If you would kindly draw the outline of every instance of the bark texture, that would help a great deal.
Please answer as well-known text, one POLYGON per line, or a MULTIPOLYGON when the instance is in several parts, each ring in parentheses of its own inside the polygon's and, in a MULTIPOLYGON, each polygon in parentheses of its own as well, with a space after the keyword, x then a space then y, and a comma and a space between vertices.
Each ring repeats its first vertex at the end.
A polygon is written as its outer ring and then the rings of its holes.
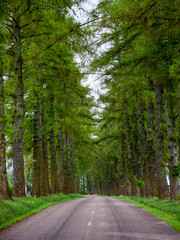
MULTIPOLYGON (((134 110, 132 117, 132 137, 133 153, 134 162, 133 171, 133 175, 135 183, 135 189, 132 191, 132 195, 136 195, 140 193, 140 189, 139 189, 135 180, 137 178, 137 174, 139 171, 139 165, 138 163, 139 159, 140 155, 139 157, 138 142, 138 133, 137 129, 138 129, 137 125, 137 120, 136 111, 134 110)), ((141 174, 138 174, 139 178, 140 177, 139 175, 141 174)))
POLYGON ((50 194, 51 190, 50 192, 49 179, 49 172, 48 155, 48 151, 47 134, 47 126, 45 113, 43 109, 42 110, 42 129, 43 127, 42 136, 42 143, 43 159, 43 169, 42 173, 44 176, 44 189, 46 190, 44 190, 46 194, 50 194))
POLYGON ((71 138, 71 143, 70 143, 71 145, 70 154, 71 170, 71 193, 74 193, 75 191, 75 175, 76 171, 75 158, 75 150, 74 139, 72 135, 71 138))
POLYGON ((122 183, 122 191, 123 195, 130 195, 130 188, 128 176, 127 171, 127 160, 126 160, 127 158, 125 152, 126 154, 126 146, 125 141, 126 137, 125 134, 122 134, 121 143, 121 153, 122 169, 123 176, 122 183))
POLYGON ((54 111, 54 96, 55 95, 51 94, 50 101, 50 112, 51 122, 50 139, 50 147, 51 165, 51 193, 57 193, 58 191, 57 171, 56 154, 56 148, 55 137, 55 133, 54 126, 55 128, 54 111))
MULTIPOLYGON (((11 195, 9 187, 7 178, 6 161, 6 145, 4 129, 5 126, 4 123, 5 112, 4 107, 4 95, 3 91, 4 87, 4 80, 2 74, 2 62, 0 58, 0 195, 2 195, 2 199, 8 200, 6 199, 11 199, 11 195)), ((1 51, 0 53, 1 54, 1 51)), ((1 56, 0 57, 1 59, 1 56)))
POLYGON ((158 194, 159 198, 165 198, 168 194, 168 190, 166 177, 164 171, 165 170, 164 163, 164 138, 163 119, 163 106, 162 93, 163 93, 161 80, 159 79, 157 79, 156 84, 156 162, 157 176, 158 190, 158 194))
POLYGON ((14 128, 14 132, 13 153, 13 158, 14 180, 14 196, 18 197, 23 196, 25 196, 25 191, 24 170, 23 148, 23 134, 24 112, 24 98, 23 100, 24 92, 24 88, 22 74, 22 66, 21 45, 21 34, 20 19, 19 15, 15 13, 14 16, 14 32, 13 30, 14 38, 14 46, 15 68, 15 77, 16 81, 15 94, 15 107, 14 128))
POLYGON ((180 160, 180 81, 179 79, 179 84, 178 89, 179 87, 178 98, 178 134, 179 132, 178 137, 178 142, 179 156, 179 162, 180 160))
POLYGON ((64 144, 63 133, 63 129, 62 125, 60 125, 59 130, 59 148, 58 163, 58 180, 59 192, 63 192, 64 184, 64 167, 63 163, 64 155, 64 144))
POLYGON ((179 76, 178 91, 178 134, 179 132, 178 137, 178 144, 179 158, 179 162, 180 160, 180 48, 179 51, 179 76))
POLYGON ((35 195, 38 197, 41 195, 45 195, 43 171, 43 161, 42 142, 42 127, 41 112, 41 108, 39 92, 35 91, 35 97, 36 101, 34 113, 34 162, 34 169, 33 188, 33 195, 35 195))
POLYGON ((136 188, 135 185, 135 181, 133 173, 134 166, 135 164, 132 151, 133 148, 132 145, 130 130, 129 117, 127 113, 125 115, 125 124, 126 140, 127 152, 128 162, 128 166, 130 178, 131 188, 131 195, 135 195, 135 193, 134 193, 136 188))
POLYGON ((153 140, 155 132, 154 120, 155 118, 154 104, 151 99, 148 104, 148 112, 147 129, 147 143, 146 147, 147 153, 147 157, 149 173, 151 188, 151 196, 156 196, 157 194, 157 183, 156 166, 156 160, 155 153, 153 145, 154 145, 153 140))
POLYGON ((173 107, 171 103, 171 98, 170 93, 169 91, 166 95, 165 105, 166 115, 167 132, 167 136, 168 156, 168 165, 169 169, 170 187, 170 192, 171 200, 173 199, 177 199, 179 192, 179 175, 177 169, 178 159, 176 142, 175 131, 175 122, 173 118, 173 107))
MULTIPOLYGON (((154 103, 152 98, 150 98, 148 104, 148 110, 147 129, 147 138, 146 149, 148 166, 149 172, 150 182, 151 196, 157 196, 158 192, 157 185, 156 164, 156 160, 154 148, 154 143, 155 127, 154 120, 155 122, 155 110, 154 103)), ((154 91, 153 81, 150 79, 149 78, 149 83, 148 90, 150 91, 154 91)))
POLYGON ((147 163, 146 160, 146 134, 144 126, 144 121, 145 103, 141 98, 139 108, 139 115, 138 128, 139 134, 140 152, 139 164, 142 174, 142 175, 140 179, 144 181, 144 185, 141 186, 140 190, 141 196, 148 195, 146 191, 148 191, 148 185, 147 187, 148 179, 147 163))
POLYGON ((64 167, 64 193, 66 193, 66 194, 71 192, 71 176, 70 159, 70 137, 68 132, 66 130, 65 135, 65 150, 64 167))

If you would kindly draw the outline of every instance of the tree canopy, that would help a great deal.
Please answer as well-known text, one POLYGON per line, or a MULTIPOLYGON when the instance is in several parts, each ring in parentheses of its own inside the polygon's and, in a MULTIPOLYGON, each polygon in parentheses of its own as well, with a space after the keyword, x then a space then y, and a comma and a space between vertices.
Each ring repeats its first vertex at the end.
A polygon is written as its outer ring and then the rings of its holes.
POLYGON ((59 192, 70 193, 79 191, 93 193, 157 196, 161 198, 169 196, 173 199, 177 198, 179 193, 180 153, 180 57, 180 4, 178 0, 163 1, 159 0, 128 1, 118 0, 103 0, 89 13, 87 22, 83 23, 77 20, 76 10, 81 9, 84 1, 59 0, 53 1, 16 0, 12 2, 7 0, 0 3, 1 22, 0 39, 0 167, 0 193, 5 200, 11 198, 7 176, 7 161, 13 168, 13 196, 25 196, 25 184, 32 188, 32 194, 36 196, 59 192), (92 97, 90 88, 83 85, 82 81, 86 76, 86 72, 98 73, 101 86, 107 90, 100 92, 98 101, 92 97), (77 61, 77 55, 82 58, 80 65, 77 61), (104 106, 97 115, 99 105, 104 106))

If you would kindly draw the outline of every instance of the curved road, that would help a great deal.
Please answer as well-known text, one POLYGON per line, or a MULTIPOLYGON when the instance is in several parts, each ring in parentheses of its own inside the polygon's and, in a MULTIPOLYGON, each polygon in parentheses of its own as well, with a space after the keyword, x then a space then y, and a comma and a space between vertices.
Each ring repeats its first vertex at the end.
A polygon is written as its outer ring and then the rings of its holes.
POLYGON ((41 212, 36 214, 13 226, 0 232, 0 240, 180 240, 180 233, 179 233, 166 224, 139 207, 119 199, 93 196, 89 196, 84 199, 78 199, 71 201, 62 203, 49 207, 41 212))

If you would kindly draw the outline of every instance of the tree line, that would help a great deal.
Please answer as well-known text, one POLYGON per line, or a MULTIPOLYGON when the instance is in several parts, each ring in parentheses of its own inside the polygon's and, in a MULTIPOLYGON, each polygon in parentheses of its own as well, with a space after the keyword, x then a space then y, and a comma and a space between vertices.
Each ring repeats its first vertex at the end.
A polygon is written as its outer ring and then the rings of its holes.
POLYGON ((112 195, 116 195, 123 194, 127 195, 156 196, 163 198, 170 196, 172 200, 177 198, 179 193, 180 155, 180 43, 180 5, 179 1, 173 0, 164 1, 160 0, 132 1, 115 0, 113 1, 101 1, 98 6, 91 14, 94 19, 100 16, 94 29, 99 32, 99 39, 95 39, 96 49, 95 57, 91 65, 92 71, 97 71, 101 72, 101 76, 102 86, 106 88, 107 92, 101 94, 99 101, 105 105, 104 109, 99 120, 99 125, 97 129, 95 144, 98 144, 94 158, 96 162, 92 167, 87 176, 87 187, 89 192, 95 192, 112 195))
POLYGON ((25 182, 30 172, 33 172, 33 178, 32 195, 37 197, 51 193, 61 192, 66 193, 70 193, 79 192, 79 177, 84 168, 82 153, 86 152, 87 145, 90 141, 91 129, 93 125, 93 112, 90 110, 93 105, 93 99, 90 95, 90 89, 81 84, 83 77, 81 70, 75 60, 75 54, 83 50, 89 30, 85 27, 81 27, 79 23, 69 13, 74 6, 78 7, 81 1, 49 1, 19 0, 13 1, 5 0, 0 5, 0 10, 1 14, 0 21, 1 26, 0 35, 0 194, 3 199, 11 199, 11 195, 7 178, 7 173, 6 162, 12 163, 13 171, 13 196, 18 197, 25 196, 25 182))
POLYGON ((179 195, 180 151, 180 18, 180 4, 178 0, 109 0, 102 0, 92 12, 86 24, 80 24, 70 13, 74 6, 78 7, 83 1, 60 0, 52 1, 17 0, 13 1, 5 0, 0 5, 0 20, 1 24, 0 35, 0 163, 0 193, 5 200, 11 198, 7 177, 6 161, 13 164, 13 172, 14 196, 25 196, 24 186, 30 172, 33 173, 32 194, 36 196, 59 192, 70 193, 79 191, 79 182, 82 190, 89 193, 137 195, 146 196, 170 197, 175 200, 179 195), (95 103, 90 94, 90 89, 81 84, 83 77, 82 71, 75 61, 76 53, 81 54, 85 53, 85 63, 87 59, 87 53, 92 55, 89 72, 99 73, 102 86, 108 91, 100 94, 99 103, 95 103), (105 106, 98 116, 95 108, 100 103, 105 106))

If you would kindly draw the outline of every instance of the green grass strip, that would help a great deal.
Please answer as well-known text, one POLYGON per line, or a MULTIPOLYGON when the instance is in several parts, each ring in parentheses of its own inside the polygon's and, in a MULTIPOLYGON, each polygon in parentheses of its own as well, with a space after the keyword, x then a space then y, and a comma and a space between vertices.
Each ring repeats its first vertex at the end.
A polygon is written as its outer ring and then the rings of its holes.
POLYGON ((144 197, 136 196, 132 197, 126 196, 114 196, 100 195, 96 194, 97 196, 108 197, 120 198, 121 199, 127 201, 136 205, 140 207, 145 209, 152 214, 165 222, 171 226, 178 231, 180 231, 180 201, 176 200, 161 200, 157 198, 153 197, 144 197))
POLYGON ((0 200, 0 230, 2 229, 10 226, 17 222, 18 222, 50 206, 55 204, 71 200, 78 198, 83 198, 84 196, 80 194, 67 194, 69 195, 59 193, 58 194, 54 194, 45 196, 38 198, 29 196, 27 197, 19 198, 15 198, 12 200, 0 200))
POLYGON ((136 205, 140 207, 145 209, 152 214, 165 222, 171 226, 175 229, 179 231, 180 231, 180 205, 179 201, 161 200, 160 200, 157 198, 152 198, 136 196, 134 197, 120 196, 116 198, 119 198, 126 201, 127 201, 136 205))

